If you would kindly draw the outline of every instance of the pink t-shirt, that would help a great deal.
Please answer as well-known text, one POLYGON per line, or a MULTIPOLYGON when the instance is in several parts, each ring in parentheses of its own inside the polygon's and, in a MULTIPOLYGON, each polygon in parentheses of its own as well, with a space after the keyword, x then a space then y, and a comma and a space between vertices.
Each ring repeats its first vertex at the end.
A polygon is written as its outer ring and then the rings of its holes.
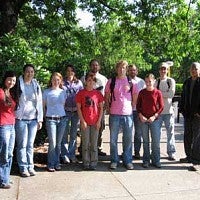
MULTIPOLYGON (((127 77, 125 77, 121 79, 116 78, 114 90, 114 94, 115 98, 116 99, 112 98, 112 102, 110 108, 110 114, 123 115, 131 115, 132 113, 133 108, 132 107, 132 99, 130 89, 130 85, 128 81, 127 77)), ((109 79, 106 85, 105 89, 105 93, 110 93, 110 89, 111 79, 109 79)), ((133 81, 132 94, 137 94, 138 92, 138 90, 136 85, 133 81)))

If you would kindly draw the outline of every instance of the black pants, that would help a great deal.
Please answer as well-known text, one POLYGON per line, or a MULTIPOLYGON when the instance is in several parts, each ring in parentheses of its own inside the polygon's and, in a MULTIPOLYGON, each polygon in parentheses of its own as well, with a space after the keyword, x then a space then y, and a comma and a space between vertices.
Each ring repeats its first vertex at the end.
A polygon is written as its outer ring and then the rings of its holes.
POLYGON ((197 140, 200 140, 200 117, 196 116, 192 117, 188 117, 190 118, 185 117, 184 120, 184 147, 187 158, 193 162, 193 161, 197 162, 196 161, 200 160, 200 153, 198 149, 197 150, 198 145, 196 144, 200 144, 200 141, 197 140))

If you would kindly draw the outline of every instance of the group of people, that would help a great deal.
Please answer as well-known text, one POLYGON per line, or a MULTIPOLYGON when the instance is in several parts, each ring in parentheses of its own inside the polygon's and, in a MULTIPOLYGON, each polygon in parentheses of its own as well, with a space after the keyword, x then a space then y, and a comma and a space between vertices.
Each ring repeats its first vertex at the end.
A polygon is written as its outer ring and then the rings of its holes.
MULTIPOLYGON (((110 169, 115 169, 117 168, 121 158, 124 165, 128 171, 134 169, 132 151, 133 146, 132 143, 134 135, 134 159, 141 159, 140 151, 143 140, 143 167, 146 168, 151 164, 157 168, 161 168, 160 157, 160 142, 161 132, 163 121, 165 126, 167 134, 167 152, 169 160, 176 160, 175 136, 174 135, 174 111, 172 100, 175 93, 175 80, 167 76, 169 68, 169 66, 166 62, 160 63, 159 70, 160 77, 156 80, 153 74, 147 74, 144 80, 138 77, 138 69, 134 64, 130 65, 124 59, 116 63, 115 71, 115 75, 109 79, 99 73, 100 67, 99 62, 95 59, 90 62, 90 71, 79 80, 76 76, 75 66, 71 65, 66 66, 66 74, 64 78, 59 72, 52 73, 49 83, 47 88, 42 91, 40 86, 34 77, 35 71, 34 66, 30 64, 25 65, 23 69, 23 75, 18 78, 13 71, 6 71, 1 83, 0 94, 0 188, 10 189, 10 173, 12 161, 14 145, 16 139, 16 145, 17 161, 19 168, 20 175, 23 177, 35 176, 33 157, 34 153, 34 142, 37 131, 42 128, 43 121, 44 119, 49 142, 47 168, 48 172, 54 172, 61 169, 61 158, 64 163, 77 163, 76 152, 77 130, 80 122, 81 140, 80 152, 82 156, 83 166, 84 170, 95 170, 98 162, 98 155, 106 155, 102 150, 101 146, 102 142, 102 135, 105 125, 105 113, 109 113, 110 145, 110 169), (123 151, 121 157, 118 154, 118 134, 122 131, 122 141, 123 151)), ((191 65, 190 71, 191 77, 184 82, 182 95, 180 103, 180 112, 182 112, 184 117, 184 145, 187 158, 179 160, 182 162, 193 162, 192 170, 198 170, 200 159, 200 149, 199 149, 200 137, 200 64, 196 62, 191 65)))

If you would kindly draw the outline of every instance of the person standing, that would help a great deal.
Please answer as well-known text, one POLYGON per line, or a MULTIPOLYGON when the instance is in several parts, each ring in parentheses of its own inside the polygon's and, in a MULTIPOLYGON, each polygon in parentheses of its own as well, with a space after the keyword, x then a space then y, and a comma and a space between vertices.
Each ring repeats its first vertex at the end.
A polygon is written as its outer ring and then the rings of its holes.
POLYGON ((199 170, 200 158, 199 154, 200 154, 199 150, 196 150, 196 142, 199 147, 200 145, 200 63, 196 62, 195 62, 191 64, 190 69, 190 73, 191 77, 185 80, 183 86, 181 97, 180 105, 179 108, 184 117, 184 146, 186 157, 187 158, 182 158, 181 157, 180 162, 188 162, 188 163, 192 162, 193 164, 193 170, 199 170))
MULTIPOLYGON (((139 124, 139 117, 136 108, 136 106, 133 107, 133 111, 134 129, 134 158, 136 159, 140 159, 140 152, 142 140, 142 133, 141 128, 139 124)), ((138 92, 145 88, 145 81, 137 76, 138 74, 138 69, 135 64, 132 64, 128 66, 128 75, 133 81, 135 85, 136 83, 137 89, 138 87, 138 92)))
POLYGON ((19 76, 19 86, 18 90, 19 100, 15 114, 16 114, 16 121, 15 128, 16 132, 17 154, 17 160, 19 168, 20 175, 23 177, 35 176, 36 174, 34 167, 34 162, 33 158, 34 154, 34 143, 37 131, 42 128, 43 116, 42 99, 42 95, 41 88, 36 79, 34 79, 35 71, 35 67, 31 64, 26 64, 23 68, 23 76, 19 76))
POLYGON ((62 139, 66 129, 66 114, 65 109, 66 93, 63 88, 63 79, 61 74, 57 72, 53 72, 51 76, 49 81, 48 88, 44 90, 43 95, 43 102, 44 114, 46 122, 46 129, 47 131, 49 144, 48 153, 47 169, 49 172, 53 172, 61 170, 60 161, 61 145, 62 139))
POLYGON ((175 123, 174 114, 174 108, 172 102, 172 100, 175 94, 175 81, 174 79, 167 76, 169 68, 169 66, 166 62, 162 62, 159 67, 159 72, 160 76, 157 80, 155 84, 155 87, 161 91, 164 102, 164 108, 159 118, 159 122, 160 130, 162 130, 162 127, 163 121, 165 126, 167 134, 167 148, 168 160, 173 161, 177 160, 176 159, 175 152, 176 154, 175 142, 174 123, 175 123))
POLYGON ((2 82, 0 90, 0 188, 4 189, 8 189, 11 187, 10 184, 10 173, 12 164, 13 152, 15 140, 15 130, 14 126, 15 122, 15 111, 17 99, 16 88, 14 88, 14 87, 16 83, 16 76, 14 72, 12 71, 6 71, 2 80, 2 82))
POLYGON ((129 81, 129 78, 126 76, 128 63, 124 60, 120 60, 116 65, 116 77, 109 79, 106 85, 105 92, 105 100, 107 112, 110 114, 109 117, 110 141, 110 152, 111 160, 110 169, 116 169, 118 165, 119 161, 118 150, 118 145, 117 145, 120 128, 122 128, 123 135, 122 140, 123 150, 122 157, 124 166, 129 170, 132 170, 134 167, 132 163, 132 138, 133 120, 132 109, 133 111, 132 105, 134 106, 136 104, 137 94, 138 93, 136 85, 134 85, 132 81, 129 81))
POLYGON ((76 94, 81 90, 83 89, 83 85, 81 81, 77 79, 75 73, 75 69, 73 65, 70 64, 66 66, 66 77, 64 80, 64 90, 66 91, 66 95, 67 95, 65 104, 66 118, 66 123, 67 121, 66 127, 66 131, 63 137, 61 145, 61 156, 63 160, 64 163, 67 163, 71 161, 72 163, 76 163, 77 159, 75 154, 77 137, 77 132, 79 120, 75 99, 76 94))
POLYGON ((148 74, 145 78, 146 88, 140 91, 138 96, 136 108, 137 109, 140 120, 140 125, 142 130, 143 146, 143 166, 144 168, 148 168, 150 163, 150 158, 152 162, 152 165, 156 167, 157 168, 161 168, 160 157, 160 129, 159 122, 158 118, 162 111, 164 107, 163 98, 162 99, 162 94, 158 89, 154 88, 155 80, 155 78, 153 74, 148 74), (150 156, 150 146, 149 131, 150 129, 151 141, 151 147, 152 151, 150 156))
MULTIPOLYGON (((96 78, 96 83, 95 81, 94 89, 95 89, 99 90, 102 94, 104 97, 105 91, 105 86, 108 80, 105 76, 99 73, 99 72, 101 68, 98 60, 94 59, 92 59, 89 64, 90 69, 89 74, 90 72, 94 74, 96 78)), ((101 156, 106 156, 106 153, 102 151, 102 137, 103 131, 105 128, 105 110, 104 110, 102 118, 101 125, 99 130, 98 139, 98 155, 101 156)), ((85 83, 85 77, 84 75, 81 79, 82 82, 85 83)))
POLYGON ((84 170, 95 170, 97 165, 98 159, 98 150, 97 145, 98 135, 101 124, 101 120, 103 112, 103 103, 104 99, 102 94, 97 90, 94 89, 94 85, 96 80, 95 76, 91 73, 88 73, 85 78, 85 89, 79 91, 77 95, 76 96, 76 100, 78 113, 80 120, 81 129, 82 143, 82 154, 84 170))

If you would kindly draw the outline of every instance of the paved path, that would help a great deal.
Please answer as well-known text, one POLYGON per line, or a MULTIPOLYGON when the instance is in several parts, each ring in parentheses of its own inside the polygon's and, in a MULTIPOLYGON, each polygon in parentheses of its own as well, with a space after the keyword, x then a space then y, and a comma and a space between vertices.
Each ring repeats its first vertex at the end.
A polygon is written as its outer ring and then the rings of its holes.
MULTIPOLYGON (((111 171, 109 168, 109 156, 101 157, 96 171, 83 171, 80 164, 78 165, 73 164, 63 165, 62 171, 51 173, 47 172, 44 167, 37 167, 36 169, 38 172, 36 177, 22 178, 17 175, 12 175, 11 177, 14 183, 10 190, 0 190, 0 199, 3 200, 54 200, 162 200, 200 200, 200 172, 190 172, 187 168, 190 164, 181 164, 177 161, 168 161, 166 158, 166 135, 163 131, 161 143, 161 157, 162 169, 156 169, 152 167, 145 169, 141 166, 142 160, 134 161, 135 170, 128 171, 121 165, 117 170, 111 171)), ((177 157, 178 159, 184 155, 183 146, 183 128, 182 123, 176 125, 176 135, 177 157)), ((106 127, 103 140, 103 148, 109 155, 109 136, 108 125, 106 127)))

